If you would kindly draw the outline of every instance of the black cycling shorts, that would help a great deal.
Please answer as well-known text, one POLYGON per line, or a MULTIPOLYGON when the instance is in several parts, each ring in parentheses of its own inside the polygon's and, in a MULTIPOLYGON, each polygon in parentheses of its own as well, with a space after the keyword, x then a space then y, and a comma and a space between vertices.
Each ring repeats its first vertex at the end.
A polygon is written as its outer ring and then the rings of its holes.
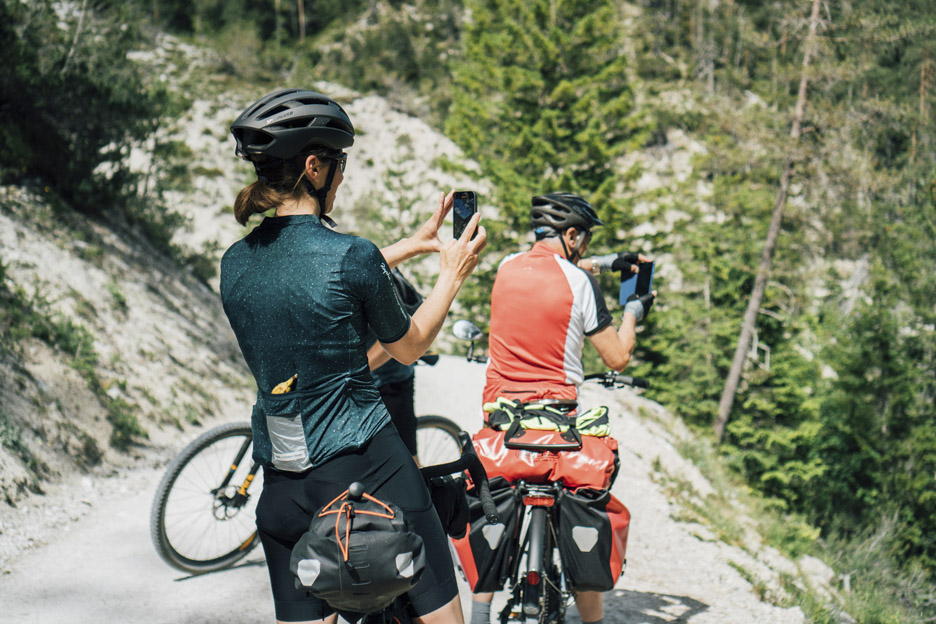
POLYGON ((391 417, 392 422, 411 455, 416 456, 417 452, 416 423, 416 418, 414 410, 414 376, 410 376, 407 380, 396 382, 390 382, 378 387, 383 401, 391 417))
POLYGON ((426 615, 450 602, 458 593, 453 564, 447 539, 418 468, 394 428, 387 424, 363 448, 334 457, 321 466, 302 473, 289 473, 265 467, 263 489, 257 508, 257 524, 267 563, 274 601, 276 619, 283 622, 298 622, 325 618, 334 611, 324 602, 295 587, 295 577, 288 567, 292 548, 308 528, 312 515, 339 495, 355 480, 364 483, 367 492, 398 505, 424 541, 426 567, 416 586, 407 594, 416 615, 426 615))

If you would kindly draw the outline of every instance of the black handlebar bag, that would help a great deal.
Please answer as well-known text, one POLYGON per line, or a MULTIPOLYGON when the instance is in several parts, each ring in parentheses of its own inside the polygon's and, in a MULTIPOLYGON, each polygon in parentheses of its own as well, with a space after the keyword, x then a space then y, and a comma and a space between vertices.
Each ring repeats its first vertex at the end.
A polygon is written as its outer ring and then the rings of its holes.
POLYGON ((364 493, 358 501, 345 492, 323 508, 312 520, 308 530, 294 547, 290 558, 290 569, 296 576, 296 587, 326 602, 350 621, 357 621, 362 615, 383 609, 416 584, 425 567, 424 543, 397 506, 364 493))

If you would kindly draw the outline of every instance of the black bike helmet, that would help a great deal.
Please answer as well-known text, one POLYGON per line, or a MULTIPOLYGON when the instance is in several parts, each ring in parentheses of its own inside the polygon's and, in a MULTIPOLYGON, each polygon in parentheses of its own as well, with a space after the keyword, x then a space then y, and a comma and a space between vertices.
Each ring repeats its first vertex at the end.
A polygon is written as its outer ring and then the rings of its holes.
POLYGON ((530 214, 533 229, 548 227, 560 233, 571 227, 586 231, 590 231, 592 227, 603 225, 593 208, 585 199, 577 194, 556 192, 533 197, 530 214))
POLYGON ((237 143, 236 155, 251 162, 277 160, 287 160, 296 156, 311 145, 321 145, 337 151, 351 146, 354 141, 354 128, 346 112, 331 98, 313 91, 297 89, 284 89, 269 94, 248 107, 232 124, 231 131, 237 143))

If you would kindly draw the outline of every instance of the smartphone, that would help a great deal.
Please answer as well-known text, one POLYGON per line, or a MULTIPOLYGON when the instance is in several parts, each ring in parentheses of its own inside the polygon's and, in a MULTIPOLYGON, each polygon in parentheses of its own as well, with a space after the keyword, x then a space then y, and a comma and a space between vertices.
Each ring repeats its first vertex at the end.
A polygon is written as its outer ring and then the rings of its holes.
MULTIPOLYGON (((454 193, 453 212, 453 234, 456 239, 460 237, 471 218, 477 211, 477 194, 473 191, 457 191, 454 193)), ((476 229, 471 238, 473 239, 477 233, 476 229)))
POLYGON ((637 273, 622 274, 619 295, 619 304, 624 305, 631 296, 635 294, 639 297, 652 291, 654 263, 652 262, 638 264, 639 272, 637 273))

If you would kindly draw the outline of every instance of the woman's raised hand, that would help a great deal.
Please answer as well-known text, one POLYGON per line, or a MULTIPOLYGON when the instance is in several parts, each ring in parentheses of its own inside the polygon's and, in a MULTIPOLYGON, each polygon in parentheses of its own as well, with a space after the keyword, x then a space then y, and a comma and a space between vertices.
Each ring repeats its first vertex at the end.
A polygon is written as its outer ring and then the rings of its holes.
POLYGON ((454 190, 450 190, 447 194, 440 194, 440 198, 436 209, 432 215, 417 231, 411 239, 416 247, 423 253, 431 253, 441 251, 443 246, 439 236, 439 231, 446 217, 453 207, 454 190))
POLYGON ((446 195, 441 193, 437 208, 432 215, 416 232, 412 237, 405 238, 381 249, 384 258, 391 268, 408 259, 422 255, 441 251, 443 246, 439 236, 439 230, 443 223, 445 218, 452 208, 454 195, 454 189, 446 195))
POLYGON ((475 213, 471 218, 460 237, 447 242, 440 250, 440 278, 448 273, 459 285, 471 274, 478 264, 480 253, 486 245, 486 231, 480 224, 480 213, 475 213), (477 228, 477 234, 473 240, 471 238, 472 234, 477 228))

